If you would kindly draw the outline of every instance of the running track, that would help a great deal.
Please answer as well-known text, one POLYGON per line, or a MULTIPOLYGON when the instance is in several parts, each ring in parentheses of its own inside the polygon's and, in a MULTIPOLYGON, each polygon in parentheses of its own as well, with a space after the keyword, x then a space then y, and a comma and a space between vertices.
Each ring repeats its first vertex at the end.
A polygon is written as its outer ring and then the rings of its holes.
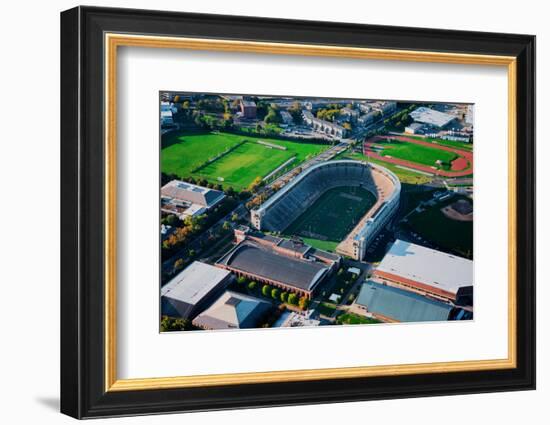
POLYGON ((473 174, 473 156, 472 152, 462 150, 446 146, 444 146, 403 136, 375 136, 364 142, 364 155, 386 162, 425 172, 444 177, 461 177, 473 174), (442 150, 454 153, 464 158, 468 162, 468 166, 460 171, 446 170, 438 170, 434 169, 429 166, 423 165, 410 161, 382 156, 371 149, 371 145, 379 141, 392 139, 404 142, 412 143, 442 150))

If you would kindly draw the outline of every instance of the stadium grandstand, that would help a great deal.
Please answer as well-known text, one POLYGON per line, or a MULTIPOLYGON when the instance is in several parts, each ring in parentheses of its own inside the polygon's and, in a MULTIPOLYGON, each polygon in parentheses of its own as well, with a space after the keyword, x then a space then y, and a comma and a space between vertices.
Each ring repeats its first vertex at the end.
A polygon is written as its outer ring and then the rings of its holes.
POLYGON ((373 278, 386 284, 395 286, 427 296, 447 301, 457 302, 457 296, 466 292, 470 292, 473 285, 473 261, 397 239, 373 273, 373 278))
POLYGON ((359 260, 363 258, 368 245, 387 222, 398 208, 401 186, 399 180, 392 172, 376 164, 352 160, 336 160, 317 164, 304 171, 259 207, 251 211, 251 221, 254 227, 260 230, 282 232, 328 190, 339 187, 361 187, 372 193, 376 197, 376 202, 365 214, 354 227, 352 231, 337 245, 336 252, 359 260))

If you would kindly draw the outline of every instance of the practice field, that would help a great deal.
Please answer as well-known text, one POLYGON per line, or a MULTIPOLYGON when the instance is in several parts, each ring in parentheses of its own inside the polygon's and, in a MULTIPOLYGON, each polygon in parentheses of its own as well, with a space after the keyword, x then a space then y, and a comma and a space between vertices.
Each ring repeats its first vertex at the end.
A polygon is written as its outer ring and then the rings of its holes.
POLYGON ((182 178, 190 177, 203 178, 212 183, 220 183, 225 187, 231 186, 237 190, 242 190, 249 186, 256 177, 264 177, 291 158, 296 157, 290 166, 296 166, 308 158, 328 149, 328 145, 295 142, 291 141, 245 136, 219 132, 199 134, 170 136, 168 140, 163 140, 163 148, 161 152, 161 168, 163 172, 176 175, 182 178), (259 144, 258 140, 287 148, 282 150, 259 144))
POLYGON ((378 153, 382 156, 390 156, 396 158, 414 162, 420 164, 431 166, 436 166, 436 161, 442 161, 444 169, 449 169, 452 161, 459 156, 454 153, 439 149, 421 145, 400 141, 393 139, 394 140, 382 141, 378 141, 374 144, 377 146, 382 146, 384 149, 378 153))
POLYGON ((213 162, 196 173, 209 180, 215 181, 218 177, 222 177, 225 184, 239 190, 244 189, 258 176, 262 177, 280 165, 293 156, 293 153, 288 150, 271 149, 256 143, 248 142, 240 145, 228 154, 213 162))
POLYGON ((375 196, 366 189, 357 187, 338 187, 327 191, 306 211, 302 214, 285 230, 284 234, 300 236, 309 244, 315 247, 333 251, 336 247, 354 227, 365 214, 376 202, 375 196))
POLYGON ((444 249, 454 252, 464 257, 472 258, 473 254, 473 221, 460 221, 449 218, 441 211, 441 208, 457 201, 457 199, 466 199, 471 202, 469 199, 461 197, 455 197, 444 203, 439 203, 435 206, 430 207, 424 211, 412 214, 408 219, 408 225, 412 230, 428 240, 444 249))

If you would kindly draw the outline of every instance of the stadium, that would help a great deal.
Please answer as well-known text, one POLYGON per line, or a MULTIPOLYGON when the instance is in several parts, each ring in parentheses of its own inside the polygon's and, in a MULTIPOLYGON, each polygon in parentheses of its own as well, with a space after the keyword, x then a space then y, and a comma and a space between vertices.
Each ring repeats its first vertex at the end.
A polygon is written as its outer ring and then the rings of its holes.
POLYGON ((375 164, 352 160, 337 160, 318 164, 304 171, 259 207, 251 211, 251 223, 259 230, 290 233, 302 237, 309 243, 313 244, 310 240, 337 240, 335 252, 361 261, 368 245, 398 208, 401 186, 399 179, 387 169, 375 164))

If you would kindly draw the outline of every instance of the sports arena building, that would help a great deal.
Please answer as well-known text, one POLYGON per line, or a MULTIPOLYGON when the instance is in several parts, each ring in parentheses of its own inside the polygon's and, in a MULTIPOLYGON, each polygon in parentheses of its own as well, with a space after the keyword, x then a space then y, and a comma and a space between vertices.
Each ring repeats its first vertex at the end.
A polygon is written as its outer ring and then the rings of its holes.
POLYGON ((265 230, 282 232, 318 199, 324 192, 337 187, 361 187, 371 192, 376 198, 375 204, 370 208, 353 229, 337 247, 336 252, 360 260, 364 257, 367 246, 388 221, 398 207, 401 188, 399 179, 391 172, 385 168, 375 164, 352 160, 337 160, 318 164, 307 169, 285 186, 258 208, 251 211, 251 221, 254 227, 260 230, 265 230))
POLYGON ((473 287, 473 261, 397 239, 373 273, 373 278, 384 283, 434 298, 455 302, 459 291, 463 292, 473 287))
POLYGON ((277 237, 259 232, 255 232, 244 226, 241 226, 235 230, 235 235, 238 245, 231 250, 216 262, 216 266, 232 272, 238 276, 244 276, 261 284, 267 284, 278 288, 282 290, 310 298, 324 279, 337 269, 341 262, 340 256, 317 249, 301 242, 277 237))

